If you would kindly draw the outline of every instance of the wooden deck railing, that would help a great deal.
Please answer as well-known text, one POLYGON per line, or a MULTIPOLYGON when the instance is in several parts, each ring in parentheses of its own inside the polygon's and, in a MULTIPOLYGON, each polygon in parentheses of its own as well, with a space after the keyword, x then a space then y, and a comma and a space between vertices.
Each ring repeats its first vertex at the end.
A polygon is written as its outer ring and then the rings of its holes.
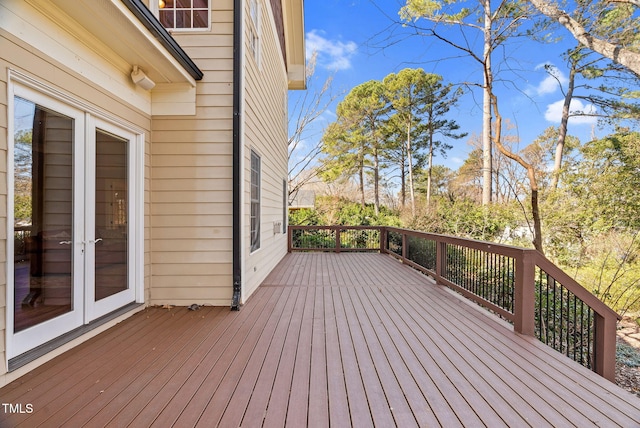
POLYGON ((511 322, 516 332, 535 337, 611 381, 615 380, 615 346, 617 314, 536 250, 389 227, 365 226, 289 226, 289 251, 377 251, 393 255, 404 263, 432 276, 437 282, 453 289, 511 322))

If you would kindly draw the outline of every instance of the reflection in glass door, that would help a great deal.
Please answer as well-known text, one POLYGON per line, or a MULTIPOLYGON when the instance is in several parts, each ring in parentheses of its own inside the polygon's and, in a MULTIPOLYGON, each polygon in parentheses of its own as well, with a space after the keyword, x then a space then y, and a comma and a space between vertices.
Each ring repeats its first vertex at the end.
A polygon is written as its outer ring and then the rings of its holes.
POLYGON ((14 332, 18 332, 74 310, 73 303, 73 191, 73 166, 74 120, 68 117, 16 96, 14 103, 15 110, 14 155, 14 332))
POLYGON ((128 258, 128 163, 129 141, 97 129, 96 136, 96 167, 95 200, 95 302, 129 289, 128 258))
POLYGON ((131 167, 136 135, 111 123, 94 118, 90 122, 93 136, 87 145, 85 178, 86 182, 85 204, 86 208, 84 225, 86 241, 85 246, 85 322, 90 322, 135 301, 136 296, 134 282, 135 269, 132 262, 135 251, 131 232, 133 224, 130 220, 133 212, 130 199, 133 168, 131 167))

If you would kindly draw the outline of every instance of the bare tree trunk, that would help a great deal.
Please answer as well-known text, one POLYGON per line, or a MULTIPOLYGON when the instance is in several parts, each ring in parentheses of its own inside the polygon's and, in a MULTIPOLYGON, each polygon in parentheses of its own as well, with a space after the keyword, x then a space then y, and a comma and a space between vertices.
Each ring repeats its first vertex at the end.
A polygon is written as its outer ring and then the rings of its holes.
POLYGON ((528 173, 531 185, 531 197, 532 213, 534 225, 534 235, 533 244, 535 249, 544 254, 542 241, 541 220, 539 209, 538 196, 538 189, 537 182, 535 178, 535 173, 533 168, 529 168, 528 173))
POLYGON ((359 175, 359 181, 360 179, 359 188, 361 196, 361 205, 364 210, 365 206, 365 199, 364 178, 364 163, 363 159, 360 160, 359 175))
POLYGON ((404 162, 404 158, 403 160, 403 164, 401 167, 401 204, 402 208, 404 208, 406 204, 406 174, 404 162))
POLYGON ((401 154, 400 170, 401 188, 400 192, 401 198, 401 205, 404 209, 406 205, 406 174, 407 176, 406 169, 406 160, 404 152, 404 148, 401 154))
POLYGON ((482 204, 487 205, 491 203, 492 199, 492 152, 491 121, 492 117, 491 106, 492 81, 491 62, 491 27, 492 21, 490 5, 490 0, 483 0, 484 14, 484 45, 483 58, 484 62, 483 95, 483 128, 482 132, 483 148, 483 183, 482 204))
POLYGON ((562 166, 563 153, 568 129, 568 122, 570 111, 570 104, 573 96, 575 85, 575 77, 576 73, 575 66, 573 63, 569 75, 568 88, 564 99, 561 122, 556 145, 555 160, 552 175, 552 180, 550 185, 552 189, 557 189, 559 181, 560 173, 562 166))
POLYGON ((379 213, 380 208, 379 187, 379 167, 378 150, 374 149, 373 153, 374 165, 374 210, 376 217, 379 213))
POLYGON ((410 191, 410 195, 412 214, 415 218, 416 211, 415 210, 415 196, 414 192, 413 171, 412 157, 411 142, 411 120, 407 125, 407 149, 409 181, 410 191))
POLYGON ((503 155, 517 162, 526 169, 530 184, 531 196, 532 213, 534 225, 534 231, 533 244, 535 249, 544 254, 542 242, 541 219, 539 210, 538 195, 538 186, 534 167, 523 159, 522 157, 510 151, 502 144, 501 137, 501 117, 498 110, 496 95, 492 95, 492 104, 496 122, 495 141, 496 146, 503 155))
POLYGON ((428 159, 428 167, 427 182, 426 199, 426 203, 428 207, 430 205, 431 197, 432 179, 433 157, 433 135, 430 136, 430 141, 428 159))

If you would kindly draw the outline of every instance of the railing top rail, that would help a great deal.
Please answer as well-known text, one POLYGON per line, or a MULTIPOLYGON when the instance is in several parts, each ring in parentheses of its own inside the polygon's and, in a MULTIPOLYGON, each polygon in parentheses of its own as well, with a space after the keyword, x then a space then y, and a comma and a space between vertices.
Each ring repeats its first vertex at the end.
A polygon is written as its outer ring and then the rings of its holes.
POLYGON ((486 241, 455 237, 448 235, 437 234, 393 227, 384 227, 388 231, 406 234, 408 236, 414 236, 421 237, 451 244, 465 246, 471 248, 498 254, 515 257, 527 251, 534 251, 532 250, 509 245, 486 241))
POLYGON ((456 245, 460 245, 489 252, 510 256, 516 256, 528 253, 533 255, 535 264, 564 286, 568 290, 578 297, 586 304, 590 306, 594 311, 602 316, 616 317, 616 319, 621 319, 621 316, 550 261, 541 253, 534 249, 529 249, 491 242, 474 240, 411 230, 391 227, 386 227, 387 231, 393 231, 411 236, 423 237, 456 245))
POLYGON ((299 225, 289 225, 290 228, 300 230, 321 230, 319 229, 326 230, 349 229, 352 230, 381 230, 386 227, 380 226, 361 226, 339 225, 323 226, 313 225, 309 226, 299 225))

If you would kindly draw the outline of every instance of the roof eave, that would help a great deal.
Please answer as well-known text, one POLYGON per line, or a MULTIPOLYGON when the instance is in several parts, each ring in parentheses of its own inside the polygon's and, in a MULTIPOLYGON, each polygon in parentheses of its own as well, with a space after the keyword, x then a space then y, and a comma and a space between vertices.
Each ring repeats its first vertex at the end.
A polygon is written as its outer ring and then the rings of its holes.
POLYGON ((299 90, 306 89, 306 69, 305 46, 304 11, 304 4, 303 0, 282 0, 286 52, 288 81, 288 88, 299 90))
POLYGON ((169 33, 162 25, 149 9, 139 0, 121 0, 124 4, 140 21, 168 51, 185 69, 195 80, 201 80, 203 77, 203 73, 169 33))

